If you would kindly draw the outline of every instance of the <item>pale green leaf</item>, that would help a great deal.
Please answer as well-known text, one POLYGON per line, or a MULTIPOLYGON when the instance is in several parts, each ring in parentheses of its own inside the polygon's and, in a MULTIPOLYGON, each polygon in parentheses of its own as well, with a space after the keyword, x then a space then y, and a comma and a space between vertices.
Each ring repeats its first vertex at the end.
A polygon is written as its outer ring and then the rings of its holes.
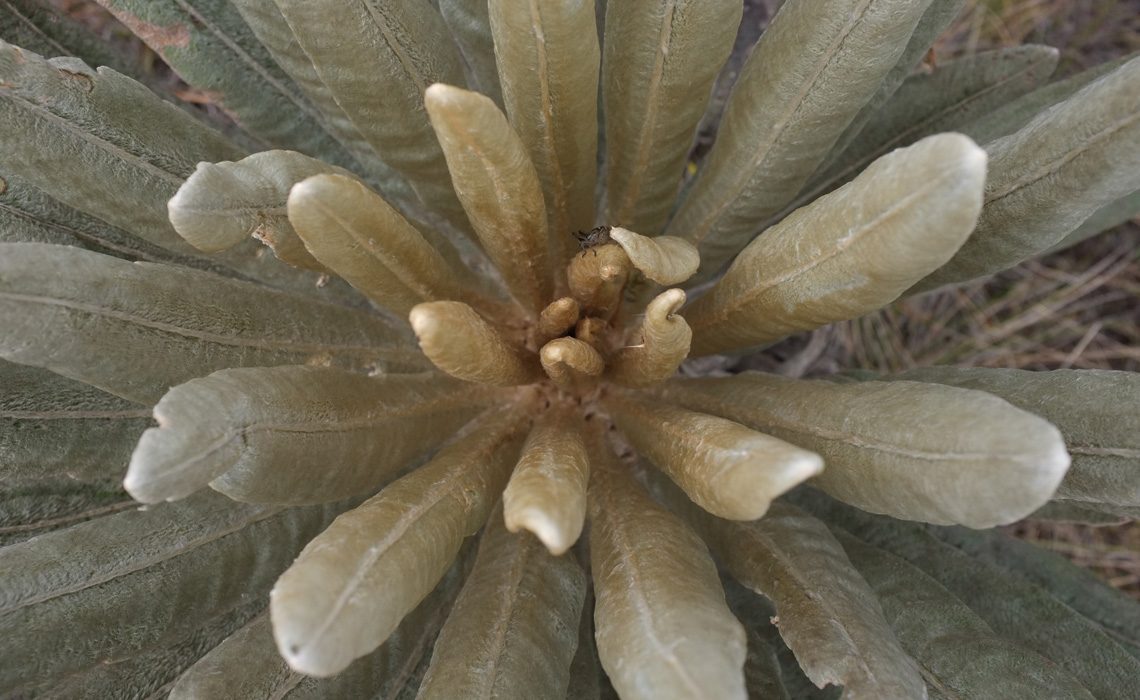
POLYGON ((91 65, 106 65, 122 73, 131 74, 141 68, 88 27, 64 15, 49 3, 44 3, 37 0, 0 0, 0 39, 45 56, 75 56, 91 65))
POLYGON ((981 207, 986 175, 986 154, 971 141, 958 134, 937 135, 880 158, 853 182, 797 211, 748 245, 713 288, 683 312, 694 332, 693 354, 700 355, 772 343, 794 332, 813 329, 832 322, 854 318, 887 305, 915 283, 950 260, 973 230, 981 207))
POLYGON ((594 628, 593 623, 594 601, 592 587, 588 586, 578 629, 578 642, 576 652, 571 664, 569 685, 565 698, 569 700, 601 700, 603 688, 614 694, 601 666, 594 640, 594 628))
POLYGON ((480 94, 437 82, 427 89, 424 99, 432 127, 443 150, 456 192, 479 240, 500 273, 512 295, 531 313, 535 315, 552 299, 553 270, 549 253, 547 219, 541 184, 524 145, 503 114, 490 99, 480 94))
POLYGON ((1101 208, 1095 212, 1076 229, 1048 250, 1047 254, 1066 249, 1091 237, 1116 227, 1135 218, 1140 215, 1140 189, 1101 208))
MULTIPOLYGON (((1130 519, 1140 519, 1140 517, 1109 512, 1111 506, 1061 499, 1053 499, 1029 515, 1026 519, 1063 522, 1068 523, 1079 523, 1095 527, 1100 526, 1115 526, 1120 525, 1130 519)), ((1137 515, 1140 516, 1140 508, 1137 515)))
POLYGON ((1031 651, 1004 639, 966 605, 936 581, 901 558, 865 544, 858 539, 841 531, 836 533, 848 556, 872 587, 888 619, 903 646, 915 657, 934 696, 952 698, 970 697, 1033 700, 1044 697, 1092 699, 1092 695, 1074 679, 1050 661, 1031 651))
POLYGON ((231 635, 211 650, 179 677, 169 693, 170 700, 194 700, 213 697, 280 697, 304 677, 291 671, 280 657, 273 642, 269 615, 266 611, 231 635))
POLYGON ((326 129, 324 118, 280 67, 246 24, 237 10, 228 0, 101 0, 101 4, 106 7, 152 49, 186 82, 209 95, 212 102, 232 115, 240 127, 270 147, 296 150, 351 168, 354 160, 326 129))
POLYGON ((976 230, 949 263, 919 283, 912 291, 922 291, 979 277, 1010 267, 1057 244, 1100 208, 1140 188, 1140 57, 1135 58, 1033 119, 1017 132, 985 145, 990 158, 984 208, 976 230))
POLYGON ((794 653, 805 674, 820 688, 828 684, 843 685, 847 698, 924 698, 924 684, 918 668, 894 637, 872 590, 847 559, 842 547, 823 523, 796 508, 776 502, 762 520, 740 523, 718 519, 696 508, 674 489, 665 488, 670 504, 692 524, 730 575, 749 589, 772 600, 780 619, 779 632, 794 653))
POLYGON ((550 253, 558 269, 574 251, 572 232, 594 226, 599 120, 597 99, 600 52, 596 29, 594 0, 563 0, 556 2, 505 0, 489 0, 489 15, 505 112, 536 169, 544 197, 546 221, 550 238, 550 253))
MULTIPOLYGON (((744 668, 746 685, 750 698, 762 698, 776 700, 792 700, 789 691, 790 679, 785 676, 779 656, 780 651, 790 652, 778 637, 774 620, 778 621, 774 609, 767 600, 745 588, 730 578, 722 578, 728 604, 733 613, 744 626, 747 634, 748 652, 744 668)), ((814 688, 808 679, 802 677, 802 684, 814 688)), ((798 665, 793 658, 793 664, 798 671, 798 665)))
POLYGON ((423 108, 423 95, 428 86, 438 81, 461 86, 464 82, 460 56, 438 11, 426 0, 407 0, 397 3, 374 0, 274 0, 326 89, 367 143, 408 182, 427 207, 442 214, 459 227, 467 228, 462 210, 454 194, 444 158, 423 108))
POLYGON ((1019 520, 1046 502, 1056 490, 1070 462, 1059 431, 1047 421, 984 392, 916 382, 867 382, 840 384, 817 380, 798 380, 752 372, 725 378, 674 380, 659 394, 691 409, 722 416, 821 454, 827 467, 812 482, 832 495, 867 510, 906 519, 983 528, 1019 520))
POLYGON ((874 95, 883 79, 897 63, 929 0, 790 0, 785 3, 752 52, 736 84, 707 163, 667 229, 668 234, 683 237, 698 245, 702 259, 698 280, 708 279, 748 243, 760 222, 780 210, 796 195, 864 104, 874 95))
POLYGON ((510 534, 504 526, 500 508, 495 510, 484 530, 475 564, 436 642, 429 667, 417 697, 422 700, 464 698, 532 699, 565 697, 570 681, 570 668, 578 642, 578 631, 588 578, 573 556, 552 556, 538 540, 528 533, 510 534))
POLYGON ((218 494, 206 494, 184 503, 116 514, 0 549, 0 568, 5 574, 5 585, 0 591, 0 623, 7 633, 0 637, 0 687, 18 694, 20 687, 132 654, 179 639, 199 625, 267 593, 271 584, 306 541, 329 522, 337 507, 318 507, 280 511, 234 504, 218 494))
POLYGON ((372 493, 416 457, 429 451, 493 398, 488 392, 467 389, 447 378, 429 374, 370 377, 335 369, 292 366, 225 370, 174 388, 154 408, 159 426, 144 433, 135 452, 124 483, 129 493, 142 502, 180 499, 208 484, 238 501, 290 504, 316 503, 372 493))
POLYGON ((384 642, 405 616, 427 595, 447 570, 465 538, 473 534, 485 523, 516 459, 527 426, 520 411, 493 411, 480 420, 465 436, 440 451, 432 461, 395 482, 351 512, 345 514, 309 544, 275 587, 271 605, 274 634, 279 650, 293 669, 319 677, 334 675, 384 642))
POLYGON ((379 317, 203 272, 150 263, 133 263, 71 247, 24 243, 0 244, 0 324, 6 331, 0 339, 0 356, 15 362, 44 367, 134 401, 153 404, 171 386, 225 367, 308 363, 354 367, 385 365, 423 367, 406 334, 392 329, 379 317))
POLYGON ((458 46, 463 57, 469 82, 473 89, 491 98, 502 108, 503 102, 502 91, 497 70, 494 41, 491 29, 489 3, 484 0, 439 0, 439 10, 458 46))
POLYGON ((1056 67, 1059 52, 1051 47, 1027 45, 971 55, 939 65, 930 72, 916 74, 905 81, 891 100, 876 112, 852 146, 836 159, 820 177, 816 178, 798 200, 809 201, 822 192, 850 180, 878 157, 932 134, 960 130, 963 126, 1045 83, 1056 67))
POLYGON ((731 51, 736 28, 742 17, 742 2, 732 0, 668 0, 653 3, 619 2, 608 5, 605 28, 607 38, 603 75, 603 95, 606 113, 606 171, 607 223, 632 229, 650 236, 660 233, 671 211, 697 124, 704 110, 715 78, 731 51))
POLYGON ((802 493, 793 500, 867 543, 903 558, 936 580, 969 607, 1002 637, 1043 656, 1073 677, 1096 698, 1106 700, 1132 698, 1136 678, 1140 678, 1140 662, 1093 623, 1036 586, 1011 576, 1002 567, 980 561, 939 540, 919 526, 870 515, 814 494, 802 493))
POLYGON ((1054 424, 1060 431, 1073 461, 1056 494, 1058 498, 1095 504, 1108 504, 1133 508, 1140 507, 1140 373, 1102 370, 1060 370, 1045 372, 1005 369, 936 367, 912 370, 897 376, 904 380, 936 383, 984 391, 999 397, 1024 410, 1040 416, 1054 424))
POLYGON ((746 698, 743 669, 746 653, 745 631, 727 608, 716 568, 703 542, 682 522, 651 499, 604 444, 593 445, 589 508, 591 524, 589 542, 591 569, 597 600, 594 613, 596 641, 602 665, 619 694, 626 700, 651 699, 746 698))

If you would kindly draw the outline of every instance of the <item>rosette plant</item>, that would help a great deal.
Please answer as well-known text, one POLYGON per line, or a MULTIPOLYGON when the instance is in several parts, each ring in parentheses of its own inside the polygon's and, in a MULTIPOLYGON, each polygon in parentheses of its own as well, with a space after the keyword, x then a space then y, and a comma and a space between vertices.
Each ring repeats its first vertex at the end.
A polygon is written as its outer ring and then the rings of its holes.
POLYGON ((1125 60, 1049 84, 1057 52, 1037 45, 974 55, 924 71, 913 70, 963 2, 920 0, 786 0, 748 57, 733 48, 741 0, 516 0, 105 0, 101 2, 239 126, 224 133, 109 67, 104 48, 32 2, 0 2, 0 56, 0 462, 5 484, 0 506, 0 686, 12 697, 518 697, 729 698, 760 697, 1131 698, 1140 675, 1140 612, 1135 604, 1057 557, 985 529, 1027 517, 1132 517, 1140 506, 1140 380, 1125 372, 928 368, 898 376, 803 379, 731 371, 730 357, 937 287, 979 278, 1130 217, 1140 188, 1140 60, 1125 60), (701 119, 717 133, 707 157, 689 157, 701 119))

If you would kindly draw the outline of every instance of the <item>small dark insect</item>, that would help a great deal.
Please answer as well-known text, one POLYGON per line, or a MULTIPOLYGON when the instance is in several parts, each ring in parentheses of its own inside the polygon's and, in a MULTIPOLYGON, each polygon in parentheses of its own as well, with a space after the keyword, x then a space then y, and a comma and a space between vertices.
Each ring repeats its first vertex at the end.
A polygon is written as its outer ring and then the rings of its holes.
POLYGON ((601 245, 610 241, 610 226, 599 226, 587 231, 577 231, 572 233, 579 243, 581 252, 582 251, 601 245))

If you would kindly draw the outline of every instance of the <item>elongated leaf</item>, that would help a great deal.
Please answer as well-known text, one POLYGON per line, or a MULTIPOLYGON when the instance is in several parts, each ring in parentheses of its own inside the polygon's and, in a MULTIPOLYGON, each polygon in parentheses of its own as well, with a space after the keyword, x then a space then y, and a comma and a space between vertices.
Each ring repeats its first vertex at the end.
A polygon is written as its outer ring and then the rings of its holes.
POLYGON ((692 140, 717 74, 728 57, 742 13, 742 3, 731 0, 668 0, 654 3, 613 3, 607 9, 605 30, 607 37, 603 84, 603 95, 606 107, 606 172, 607 222, 654 236, 664 227, 674 201, 692 140))
POLYGON ((427 452, 467 420, 491 398, 486 391, 472 390, 458 392, 459 384, 437 375, 392 375, 374 378, 330 368, 279 367, 225 370, 171 389, 154 409, 159 426, 144 433, 132 458, 124 486, 138 499, 146 503, 182 498, 207 484, 239 501, 287 504, 319 503, 373 492, 417 456, 427 452))
POLYGON ((1092 526, 1114 526, 1122 524, 1132 518, 1122 514, 1114 514, 1108 511, 1113 507, 1061 499, 1053 499, 1029 515, 1027 519, 1076 523, 1080 523, 1092 526))
POLYGON ((553 382, 564 389, 585 391, 595 386, 606 367, 605 360, 597 349, 587 341, 574 337, 555 338, 543 346, 539 353, 542 369, 553 382))
POLYGON ((728 610, 715 565, 702 541, 674 516, 652 501, 605 446, 595 444, 591 453, 595 461, 591 476, 589 507, 591 569, 597 601, 594 613, 597 645, 601 663, 619 694, 628 700, 643 698, 745 698, 743 667, 746 654, 745 631, 728 610))
POLYGON ((102 4, 144 41, 186 82, 210 95, 212 101, 233 115, 243 129, 271 147, 293 149, 351 168, 353 159, 327 130, 323 117, 279 66, 243 20, 237 9, 227 0, 100 0, 102 4))
POLYGON ((440 369, 450 375, 466 381, 505 387, 532 383, 543 377, 536 356, 506 337, 468 305, 455 301, 439 301, 420 304, 412 308, 409 319, 424 354, 440 369))
POLYGON ((372 0, 274 0, 327 91, 366 142, 409 183, 428 209, 440 212, 461 228, 467 228, 462 210, 454 194, 444 158, 423 108, 423 93, 433 82, 464 85, 460 56, 438 11, 426 0, 408 0, 394 4, 372 0))
POLYGON ((667 385, 662 395, 690 408, 729 418, 816 452, 824 458, 827 467, 813 483, 838 498, 868 510, 906 519, 979 528, 1012 522, 1028 515, 1052 496, 1068 467, 1069 458, 1058 430, 1044 420, 983 392, 914 382, 869 382, 841 384, 815 380, 795 380, 755 372, 721 379, 675 380, 667 385))
POLYGON ((623 298, 623 290, 630 276, 632 265, 629 257, 621 246, 615 243, 609 243, 580 252, 572 258, 567 268, 568 285, 573 297, 577 300, 585 315, 607 320, 615 313, 623 298))
POLYGON ((751 520, 763 516, 774 498, 821 472, 824 463, 819 456, 778 439, 749 429, 733 421, 615 392, 607 397, 606 402, 618 427, 635 448, 655 464, 685 491, 702 508, 721 517, 737 520, 751 520))
POLYGON ((1050 421, 1059 428, 1073 463, 1056 493, 1057 498, 1140 508, 1140 373, 1095 370, 1060 370, 1049 372, 1031 372, 1022 370, 945 367, 916 369, 899 376, 910 381, 930 382, 985 391, 1050 421))
POLYGON ((422 366, 404 333, 393 330, 378 317, 202 272, 149 263, 132 263, 70 247, 26 243, 0 244, 0 324, 7 330, 0 340, 0 356, 13 361, 46 368, 140 403, 154 403, 171 386, 225 367, 307 363, 362 367, 392 362, 397 366, 422 366))
POLYGON ((931 48, 940 34, 948 27, 960 13, 965 4, 965 0, 939 0, 930 3, 910 36, 905 48, 893 68, 886 74, 875 93, 854 118, 837 141, 832 151, 831 163, 835 163, 835 156, 846 156, 852 143, 866 142, 868 126, 876 128, 885 104, 892 110, 902 95, 896 95, 931 48))
POLYGON ((697 280, 707 280, 747 244, 761 220, 777 212, 794 197, 900 57, 920 18, 931 3, 927 0, 788 0, 765 32, 738 79, 713 148, 695 184, 667 229, 668 234, 684 237, 698 246, 702 258, 697 280))
POLYGON ((684 239, 668 236, 647 237, 619 227, 614 227, 609 233, 610 237, 621 246, 629 257, 632 265, 649 279, 661 285, 670 285, 682 283, 695 273, 699 265, 699 256, 696 249, 684 239))
POLYGON ((497 66, 506 114, 536 169, 544 197, 546 222, 550 239, 550 253, 558 271, 573 252, 573 232, 593 227, 598 145, 598 83, 600 52, 595 25, 595 0, 564 0, 560 2, 489 0, 489 13, 497 66))
POLYGON ((470 222, 489 257, 498 269, 512 294, 530 313, 537 314, 552 297, 552 270, 548 253, 546 213, 540 181, 522 143, 502 113, 488 97, 444 84, 434 84, 425 92, 425 103, 432 126, 443 149, 456 191, 470 222))
POLYGON ((279 649, 292 668, 309 675, 331 676, 384 642, 406 614, 422 600, 446 572, 464 540, 484 524, 517 456, 526 424, 517 410, 489 414, 468 435, 442 450, 431 462, 397 481, 337 521, 309 545, 277 583, 271 603, 274 634, 279 649))
POLYGON ((579 416, 569 410, 554 407, 543 414, 527 439, 518 463, 513 471, 503 495, 505 525, 510 532, 530 531, 555 555, 562 555, 576 542, 584 526, 586 511, 586 496, 589 474, 589 460, 580 430, 579 416))
POLYGON ((932 137, 883 157, 850 184, 796 212, 748 245, 733 263, 723 278, 683 314, 694 330, 694 354, 705 354, 771 343, 791 333, 862 315, 892 302, 910 286, 951 259, 971 234, 981 208, 986 175, 986 154, 970 140, 954 133, 932 137))
POLYGON ((280 511, 234 504, 219 495, 204 495, 184 504, 122 513, 38 537, 0 550, 0 569, 6 578, 0 623, 8 633, 0 637, 0 687, 18 693, 20 687, 173 641, 205 622, 267 592, 270 585, 305 542, 330 520, 336 506, 280 511))
POLYGON ((871 585, 901 643, 917 660, 933 695, 940 697, 984 697, 1032 700, 1044 697, 1092 699, 1092 695, 1074 679, 1052 662, 1029 650, 1004 640, 967 606, 936 581, 904 560, 868 545, 844 532, 837 532, 838 537, 851 560, 871 585))
POLYGON ((716 518, 695 507, 675 489, 665 488, 668 502, 695 528, 730 575, 746 587, 772 600, 780 619, 779 632, 808 676, 819 688, 829 684, 844 685, 846 695, 855 698, 925 698, 925 688, 918 667, 899 644, 883 616, 874 593, 845 556, 842 546, 821 522, 795 507, 782 503, 775 503, 764 518, 743 524, 716 518))
POLYGON ((1003 637, 1040 654, 1057 665, 1080 683, 1097 699, 1131 698, 1133 678, 1140 677, 1140 662, 1089 621, 1039 588, 1009 575, 1002 568, 977 560, 942 542, 918 526, 864 513, 845 505, 804 493, 797 496, 796 502, 869 544, 903 558, 936 580, 962 601, 1003 637))
POLYGON ((860 133, 856 142, 808 187, 809 193, 800 199, 809 200, 819 193, 850 180, 878 157, 930 135, 958 130, 976 119, 1044 84, 1055 69, 1059 53, 1051 47, 1027 45, 971 55, 940 65, 931 72, 914 75, 905 81, 891 100, 882 107, 860 133))
POLYGON ((1100 208, 1140 188, 1140 56, 1099 79, 1054 108, 1043 113, 1015 133, 989 143, 990 169, 986 186, 985 205, 976 230, 951 262, 916 285, 911 291, 922 291, 983 276, 1012 266, 1055 245, 1100 208))
POLYGON ((580 318, 580 307, 577 301, 571 297, 562 297, 550 303, 540 314, 534 332, 536 343, 540 345, 563 335, 573 328, 580 318))
POLYGON ((609 692, 607 699, 616 696, 601 667, 594 638, 593 614, 594 610, 594 599, 592 589, 588 586, 578 631, 578 645, 570 670, 570 680, 565 700, 601 700, 603 687, 609 692))
POLYGON ((578 642, 578 630, 588 578, 573 556, 552 556, 538 540, 528 534, 509 534, 496 508, 481 538, 479 552, 472 570, 435 644, 431 663, 417 697, 423 700, 480 697, 531 699, 565 697, 570 680, 570 668, 578 642))
POLYGON ((7 489, 0 493, 0 547, 14 544, 45 533, 132 508, 138 504, 118 485, 113 483, 86 484, 79 482, 58 482, 7 489))
POLYGON ((77 57, 91 65, 105 65, 127 75, 137 71, 139 67, 118 51, 113 50, 109 43, 85 26, 65 16, 49 4, 40 3, 36 0, 0 0, 0 39, 44 56, 70 56, 77 57))
POLYGON ((1066 249, 1098 234, 1118 226, 1140 215, 1140 189, 1101 208, 1095 212, 1076 229, 1047 251, 1051 253, 1066 249))
MULTIPOLYGON (((768 602, 729 578, 722 578, 728 604, 733 613, 743 624, 747 633, 748 653, 744 666, 747 691, 750 698, 770 698, 774 700, 790 700, 787 684, 778 656, 778 650, 783 647, 774 630, 775 611, 768 602)), ((804 679, 803 684, 811 686, 810 681, 804 679)))
POLYGON ((998 532, 974 532, 959 528, 931 528, 930 533, 974 558, 1004 569, 1010 573, 1047 591, 1050 595, 1079 613, 1092 622, 1135 657, 1140 658, 1140 610, 1133 599, 1121 591, 1107 585, 1087 569, 1076 566, 1059 554, 998 532))
MULTIPOLYGON (((463 300, 479 304, 481 286, 463 265, 455 266, 413 226, 382 198, 351 176, 332 173, 310 177, 288 191, 288 217, 308 252, 375 302, 404 316, 417 303, 442 299, 463 300)), ((487 309, 491 303, 483 300, 482 306, 487 309)))
POLYGON ((614 381, 629 386, 648 386, 664 380, 673 375, 682 362, 689 354, 692 333, 687 323, 676 313, 685 302, 686 296, 682 290, 672 289, 662 293, 647 305, 644 319, 634 336, 636 345, 620 348, 613 357, 610 367, 614 381))
POLYGON ((230 695, 238 697, 270 697, 281 694, 300 681, 302 676, 290 671, 278 653, 273 642, 268 610, 227 638, 180 676, 171 690, 170 699, 184 700, 230 695))
POLYGON ((441 0, 438 4, 440 12, 459 48, 467 68, 466 74, 472 88, 489 97, 502 107, 503 99, 496 63, 494 39, 492 35, 488 2, 471 2, 467 0, 441 0))

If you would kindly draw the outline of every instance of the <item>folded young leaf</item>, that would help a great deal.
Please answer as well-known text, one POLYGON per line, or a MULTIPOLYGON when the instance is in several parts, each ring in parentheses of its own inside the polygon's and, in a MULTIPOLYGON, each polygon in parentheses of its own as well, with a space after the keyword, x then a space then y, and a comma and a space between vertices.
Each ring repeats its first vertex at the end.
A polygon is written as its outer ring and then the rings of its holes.
POLYGON ((929 532, 942 541, 952 545, 975 559, 984 561, 1045 590, 1053 597, 1079 613, 1097 626, 1133 656, 1140 659, 1140 609, 1126 593, 1111 587, 1086 568, 1076 566, 1062 555, 996 531, 978 532, 957 528, 930 528, 929 532))
POLYGON ((45 368, 139 403, 154 403, 172 386, 226 367, 309 363, 361 368, 389 363, 397 367, 424 366, 405 333, 393 330, 379 317, 195 270, 148 263, 133 263, 71 247, 24 243, 0 244, 0 324, 6 331, 0 339, 0 358, 45 368))
POLYGON ((698 246, 702 259, 697 281, 708 280, 747 244, 763 219, 777 212, 796 195, 858 112, 872 98, 885 76, 897 63, 930 0, 788 0, 764 33, 744 67, 734 89, 708 161, 667 229, 668 234, 684 237, 698 246))
POLYGON ((925 291, 945 284, 962 282, 1006 269, 1055 245, 1103 206, 1140 189, 1140 56, 1092 83, 1057 106, 1040 114, 1017 132, 985 145, 990 158, 984 208, 975 231, 949 263, 920 282, 911 291, 925 291))
POLYGON ((747 588, 772 600, 779 616, 779 631, 786 644, 791 648, 804 672, 819 688, 829 684, 842 685, 851 697, 907 699, 925 697, 925 687, 917 666, 902 648, 887 624, 874 593, 845 556, 842 546, 821 522, 795 507, 775 502, 763 519, 744 523, 721 520, 696 507, 674 488, 662 483, 667 502, 693 526, 731 576, 747 588))
POLYGON ((733 421, 687 410, 665 403, 638 398, 634 394, 611 392, 604 401, 618 427, 635 448, 671 478, 701 507, 718 516, 734 520, 751 520, 763 516, 774 498, 817 474, 823 469, 823 460, 817 455, 773 437, 749 429, 733 421))
POLYGON ((562 297, 552 302, 540 312, 534 333, 535 339, 535 344, 540 346, 553 339, 562 336, 575 326, 580 317, 580 307, 577 301, 570 297, 562 297))
POLYGON ((727 608, 715 565, 702 541, 677 518, 652 501, 602 441, 597 439, 590 449, 593 460, 589 497, 591 570, 597 599, 595 610, 595 635, 601 663, 618 693, 627 700, 689 698, 746 698, 743 669, 746 653, 745 631, 727 608))
POLYGON ((542 371, 535 355, 509 340, 468 305, 457 301, 437 301, 419 304, 410 311, 409 319, 424 355, 443 372, 466 381, 499 386, 513 386, 531 383, 542 378, 542 371))
POLYGON ((447 85, 437 83, 427 89, 424 100, 431 124, 443 149, 456 191, 471 224, 488 256, 498 269, 512 294, 530 313, 537 314, 551 298, 553 274, 548 253, 547 222, 540 182, 523 144, 493 101, 483 95, 447 85))
POLYGON ((527 422, 520 411, 494 411, 483 417, 466 436, 441 450, 432 461, 405 476, 339 519, 310 543, 275 585, 270 602, 274 633, 279 650, 294 671, 321 677, 334 675, 384 642, 404 617, 432 590, 451 564, 465 538, 475 533, 485 522, 516 460, 527 422))
POLYGON ((0 550, 0 566, 7 576, 2 607, 4 628, 15 633, 0 636, 0 687, 11 689, 133 654, 179 638, 203 623, 261 596, 309 538, 321 530, 342 505, 273 511, 235 504, 219 495, 203 495, 185 503, 122 513, 38 537, 0 550))
POLYGON ((542 369, 555 384, 567 389, 585 389, 594 385, 606 368, 605 360, 594 346, 587 342, 578 338, 564 337, 554 339, 543 346, 539 353, 542 369))
POLYGON ((140 434, 151 422, 148 408, 65 378, 42 369, 0 361, 0 385, 4 388, 0 398, 0 479, 8 492, 20 488, 43 486, 116 485, 140 434))
POLYGON ((1059 429, 1073 462, 1056 492, 1058 498, 1097 504, 1140 507, 1140 373, 1100 370, 1061 370, 1042 372, 1005 369, 934 367, 912 370, 897 376, 908 381, 930 382, 984 391, 1051 422, 1059 429))
POLYGON ((467 230, 466 220, 452 188, 446 164, 423 107, 423 93, 433 82, 464 85, 461 59, 441 15, 429 0, 409 0, 397 3, 361 2, 346 3, 340 0, 274 0, 325 88, 367 143, 408 182, 429 210, 437 211, 463 230, 467 230))
POLYGON ((417 697, 423 700, 485 697, 522 700, 565 697, 570 679, 570 668, 578 642, 578 631, 588 579, 574 556, 556 557, 547 552, 540 542, 528 534, 509 534, 496 508, 483 533, 474 566, 436 642, 429 667, 417 697))
POLYGON ((589 461, 581 430, 581 418, 573 411, 555 406, 541 417, 529 435, 503 495, 505 525, 510 532, 530 531, 555 555, 562 555, 577 541, 583 529, 586 512, 586 495, 589 476, 589 461))
POLYGON ((607 38, 603 76, 603 97, 606 107, 606 221, 651 235, 659 234, 670 214, 693 138, 718 72, 732 49, 735 30, 742 18, 742 3, 731 0, 668 0, 655 3, 614 3, 607 6, 605 29, 607 38))
POLYGON ((165 203, 200 161, 236 160, 244 155, 218 134, 125 76, 106 68, 95 71, 76 59, 45 59, 0 41, 0 116, 7 128, 0 130, 0 145, 5 155, 5 167, 62 203, 88 213, 159 246, 185 255, 195 251, 178 236, 166 220, 165 203))
POLYGON ((615 313, 623 299, 623 290, 629 278, 632 267, 629 257, 621 246, 613 243, 609 243, 585 250, 571 258, 567 268, 568 285, 573 296, 579 303, 585 315, 608 319, 615 313))
POLYGON ((610 365, 610 375, 615 382, 634 387, 649 386, 671 377, 689 353, 692 334, 687 322, 676 313, 685 302, 686 295, 682 290, 672 289, 664 292, 651 301, 646 310, 644 318, 639 328, 632 337, 637 344, 620 348, 614 356, 610 365))
POLYGON ((137 500, 150 503, 181 498, 208 485, 243 502, 290 504, 320 503, 373 492, 419 455, 424 454, 462 425, 491 400, 491 393, 436 375, 390 375, 373 378, 336 369, 292 366, 225 370, 173 388, 154 408, 159 426, 144 433, 132 458, 124 485, 137 500))
POLYGON ((491 28, 488 3, 480 2, 472 3, 465 0, 440 0, 438 4, 440 12, 464 59, 468 81, 473 89, 491 98, 498 106, 503 107, 502 90, 497 70, 494 41, 491 28))
POLYGON ((1093 697, 1081 684, 1051 661, 1030 650, 1005 640, 966 605, 935 580, 904 560, 880 549, 869 546, 853 536, 839 530, 836 534, 851 561, 871 586, 900 642, 921 666, 923 675, 935 696, 953 698, 967 697, 1027 700, 1049 697, 1089 700, 1093 697))
POLYGON ((1070 462, 1060 432, 1048 422, 985 392, 914 382, 867 382, 840 384, 817 380, 798 380, 751 372, 727 378, 673 380, 658 395, 686 407, 731 419, 816 452, 824 458, 827 468, 812 482, 833 496, 864 509, 910 520, 984 528, 1019 520, 1046 502, 1056 490, 1070 462))
POLYGON ((491 0, 489 10, 496 60, 506 114, 535 167, 542 186, 551 255, 557 272, 574 251, 573 232, 594 227, 594 203, 597 166, 599 115, 597 105, 600 52, 592 0, 565 0, 558 2, 491 0))
POLYGON ((271 147, 293 149, 351 168, 352 158, 326 129, 322 115, 307 99, 259 41, 233 5, 225 0, 100 0, 102 4, 149 46, 187 83, 209 94, 211 101, 233 115, 241 128, 271 147))
POLYGON ((633 267, 639 270, 647 278, 659 284, 668 286, 684 282, 695 273, 699 265, 699 256, 695 247, 683 239, 670 236, 659 236, 652 238, 638 234, 621 227, 613 227, 608 234, 627 254, 633 267))
POLYGON ((915 283, 950 260, 971 234, 981 208, 986 176, 986 154, 971 141, 958 134, 942 134, 884 156, 846 186, 797 211, 748 245, 718 283, 683 314, 695 331, 693 354, 702 355, 771 343, 793 333, 860 316, 888 304, 915 283))
POLYGON ((1140 676, 1140 661, 1107 635, 1099 627, 1037 587, 1009 575, 1004 565, 996 566, 978 560, 939 540, 920 526, 869 514, 812 493, 797 493, 794 499, 796 503, 869 544, 901 557, 936 580, 970 608, 1005 639, 1040 654, 1074 678, 1095 697, 1113 700, 1131 698, 1132 679, 1140 676))
POLYGON ((853 146, 845 151, 821 176, 815 178, 797 201, 810 201, 820 194, 850 180, 876 159, 897 148, 909 145, 922 138, 937 133, 956 131, 978 118, 1044 84, 1056 67, 1059 54, 1053 47, 1025 45, 974 54, 937 66, 932 72, 913 75, 904 82, 888 103, 882 106, 862 131, 853 146))

